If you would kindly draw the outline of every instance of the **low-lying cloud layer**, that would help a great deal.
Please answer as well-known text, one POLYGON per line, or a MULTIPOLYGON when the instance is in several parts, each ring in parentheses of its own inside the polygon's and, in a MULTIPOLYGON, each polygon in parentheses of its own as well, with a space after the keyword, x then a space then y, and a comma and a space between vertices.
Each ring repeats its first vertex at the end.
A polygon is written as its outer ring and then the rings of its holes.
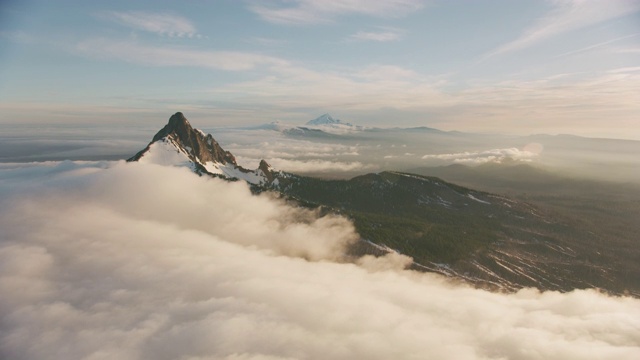
POLYGON ((317 160, 302 161, 276 158, 271 160, 271 164, 279 169, 296 173, 297 172, 302 173, 325 172, 344 172, 370 170, 377 168, 372 165, 366 165, 360 162, 341 162, 317 160))
POLYGON ((468 165, 481 164, 491 162, 499 163, 507 159, 509 159, 524 162, 529 162, 538 156, 538 153, 527 150, 521 150, 517 148, 504 148, 500 149, 493 149, 482 151, 436 154, 428 154, 423 156, 422 159, 429 160, 434 159, 452 161, 455 163, 470 164, 468 165))
POLYGON ((387 259, 362 258, 354 264, 340 260, 344 246, 357 238, 350 222, 338 217, 319 218, 310 211, 296 209, 268 196, 252 196, 244 184, 199 177, 185 170, 140 164, 64 162, 30 166, 0 166, 0 331, 0 358, 17 359, 416 359, 432 358, 465 359, 637 359, 640 355, 640 300, 629 298, 614 298, 592 291, 577 291, 566 294, 525 290, 509 295, 492 293, 449 283, 439 276, 397 270, 407 259, 392 256, 387 259))

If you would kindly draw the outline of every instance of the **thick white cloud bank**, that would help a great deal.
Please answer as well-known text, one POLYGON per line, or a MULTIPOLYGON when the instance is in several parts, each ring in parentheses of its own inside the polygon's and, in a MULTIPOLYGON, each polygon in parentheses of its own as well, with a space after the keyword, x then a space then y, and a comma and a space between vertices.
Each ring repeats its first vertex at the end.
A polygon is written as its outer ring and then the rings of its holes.
POLYGON ((438 276, 397 270, 403 259, 362 259, 355 264, 342 261, 340 253, 356 236, 350 222, 337 217, 321 218, 266 196, 251 196, 245 185, 196 176, 183 169, 120 163, 67 163, 26 166, 0 165, 0 356, 4 359, 457 359, 640 359, 640 300, 629 298, 614 298, 589 290, 564 294, 526 290, 510 295, 492 293, 450 283, 438 276))

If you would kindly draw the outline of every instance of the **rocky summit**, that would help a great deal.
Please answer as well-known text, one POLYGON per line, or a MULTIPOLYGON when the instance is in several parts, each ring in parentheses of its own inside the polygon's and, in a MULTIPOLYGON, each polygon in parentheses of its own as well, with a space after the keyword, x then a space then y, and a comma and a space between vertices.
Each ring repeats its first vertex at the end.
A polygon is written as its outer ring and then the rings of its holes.
POLYGON ((229 179, 240 179, 255 185, 268 183, 273 180, 273 176, 270 172, 270 166, 263 160, 257 170, 250 170, 238 165, 235 158, 230 152, 223 149, 211 134, 206 134, 200 130, 193 128, 187 119, 180 111, 171 116, 168 123, 159 131, 155 134, 151 142, 142 150, 126 161, 132 162, 151 163, 159 165, 172 166, 182 166, 187 167, 199 174, 205 174, 217 176, 229 179))

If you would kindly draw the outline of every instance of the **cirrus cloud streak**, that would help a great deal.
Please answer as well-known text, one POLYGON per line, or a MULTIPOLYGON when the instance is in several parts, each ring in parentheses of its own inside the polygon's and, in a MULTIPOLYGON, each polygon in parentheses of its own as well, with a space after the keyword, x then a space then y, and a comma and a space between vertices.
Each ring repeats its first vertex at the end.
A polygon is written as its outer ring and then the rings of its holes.
POLYGON ((266 21, 273 23, 295 25, 324 23, 332 21, 337 16, 342 15, 355 14, 372 16, 377 17, 392 17, 401 16, 417 10, 424 6, 424 1, 420 0, 380 0, 375 2, 359 0, 336 1, 334 0, 324 1, 302 0, 296 0, 292 1, 277 1, 265 6, 263 2, 253 2, 248 8, 266 21))
POLYGON ((261 65, 275 65, 286 66, 288 62, 278 58, 254 53, 230 51, 215 51, 197 50, 186 48, 156 46, 139 44, 133 41, 125 40, 120 41, 103 38, 83 41, 76 45, 75 51, 86 56, 119 60, 142 65, 163 66, 174 66, 197 67, 230 71, 240 71, 253 69, 261 65))
POLYGON ((122 12, 112 11, 101 14, 108 19, 116 22, 128 27, 170 37, 186 37, 190 38, 197 37, 202 37, 197 32, 195 25, 188 19, 174 14, 160 13, 155 13, 138 11, 122 12))
POLYGON ((526 48, 563 33, 583 28, 640 11, 640 6, 636 1, 622 0, 614 0, 610 1, 596 0, 592 1, 574 0, 557 0, 552 2, 554 6, 550 12, 537 20, 534 24, 525 30, 519 37, 512 41, 499 47, 485 56, 485 58, 519 50, 526 48))

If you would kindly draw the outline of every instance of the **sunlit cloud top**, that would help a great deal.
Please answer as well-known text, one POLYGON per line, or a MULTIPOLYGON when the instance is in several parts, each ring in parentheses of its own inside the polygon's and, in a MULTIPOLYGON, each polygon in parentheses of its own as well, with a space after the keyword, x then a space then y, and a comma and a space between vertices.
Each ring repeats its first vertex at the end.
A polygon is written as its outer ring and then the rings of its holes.
POLYGON ((629 297, 610 297, 595 290, 577 290, 569 293, 545 292, 527 288, 513 294, 493 293, 455 284, 440 275, 403 271, 410 258, 394 253, 378 258, 369 255, 347 262, 342 257, 345 246, 357 238, 352 224, 343 217, 319 215, 265 195, 253 196, 246 184, 198 176, 185 169, 134 163, 62 163, 0 165, 0 227, 5 231, 0 238, 0 355, 12 359, 273 359, 524 359, 583 360, 596 358, 634 360, 640 356, 640 300, 629 297))

